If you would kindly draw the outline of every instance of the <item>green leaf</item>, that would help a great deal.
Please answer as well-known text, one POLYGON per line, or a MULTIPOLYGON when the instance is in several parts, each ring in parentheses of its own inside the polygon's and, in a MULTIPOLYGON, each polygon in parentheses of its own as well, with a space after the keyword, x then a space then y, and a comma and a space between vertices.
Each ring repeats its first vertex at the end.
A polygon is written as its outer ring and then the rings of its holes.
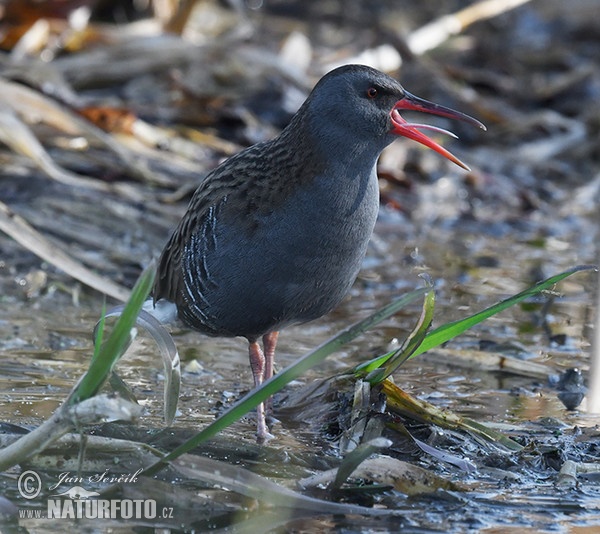
POLYGON ((396 371, 396 369, 411 357, 414 352, 421 344, 426 336, 427 332, 431 325, 433 319, 435 304, 435 293, 431 279, 428 275, 425 279, 429 289, 425 297, 421 315, 415 327, 405 340, 401 347, 396 350, 365 364, 356 368, 355 373, 356 376, 363 376, 366 374, 365 380, 372 384, 380 383, 396 371))
POLYGON ((464 319, 444 324, 430 332, 425 338, 421 344, 413 353, 409 358, 412 358, 442 344, 455 337, 492 316, 530 297, 549 289, 562 280, 578 272, 592 270, 597 271, 597 267, 592 265, 580 265, 572 268, 538 283, 531 287, 484 310, 468 317, 464 319))
MULTIPOLYGON (((74 388, 66 402, 70 405, 83 401, 95 395, 108 378, 115 364, 127 349, 132 339, 131 333, 143 304, 149 294, 153 284, 155 275, 155 267, 152 262, 140 276, 123 311, 111 333, 103 344, 98 343, 103 338, 102 329, 99 336, 95 336, 97 344, 89 368, 78 384, 74 388)), ((100 327, 104 324, 101 320, 100 327)))

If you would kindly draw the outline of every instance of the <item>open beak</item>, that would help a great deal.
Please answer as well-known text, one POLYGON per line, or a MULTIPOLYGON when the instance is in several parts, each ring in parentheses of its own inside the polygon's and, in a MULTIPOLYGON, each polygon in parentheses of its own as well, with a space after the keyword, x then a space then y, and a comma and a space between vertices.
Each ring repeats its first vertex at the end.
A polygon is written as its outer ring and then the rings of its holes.
POLYGON ((432 125, 407 122, 400 114, 400 110, 414 110, 459 120, 469 123, 485 130, 487 129, 481 122, 465 114, 437 104, 428 101, 415 96, 405 91, 405 96, 395 104, 391 112, 391 118, 393 125, 392 133, 412 139, 432 149, 448 159, 466 170, 471 170, 468 166, 444 148, 428 137, 419 131, 419 129, 424 129, 448 135, 457 138, 455 134, 446 130, 432 125))

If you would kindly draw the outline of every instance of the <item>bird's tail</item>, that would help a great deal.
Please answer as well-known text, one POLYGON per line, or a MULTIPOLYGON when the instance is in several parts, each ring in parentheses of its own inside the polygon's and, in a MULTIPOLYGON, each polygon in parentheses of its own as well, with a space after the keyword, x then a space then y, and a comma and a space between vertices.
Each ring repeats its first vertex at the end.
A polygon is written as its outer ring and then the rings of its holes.
POLYGON ((177 308, 175 304, 169 301, 162 299, 155 303, 151 297, 143 303, 142 309, 157 319, 161 324, 172 324, 176 322, 177 318, 177 308))

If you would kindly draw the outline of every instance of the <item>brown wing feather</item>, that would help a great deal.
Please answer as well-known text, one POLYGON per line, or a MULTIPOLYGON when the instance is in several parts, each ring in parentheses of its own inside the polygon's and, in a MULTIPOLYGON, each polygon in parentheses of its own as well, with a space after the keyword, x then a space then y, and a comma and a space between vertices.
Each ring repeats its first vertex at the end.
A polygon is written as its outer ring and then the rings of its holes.
POLYGON ((256 145, 237 154, 207 175, 194 194, 182 219, 174 231, 163 250, 158 262, 157 273, 152 295, 155 302, 161 299, 166 299, 179 305, 184 302, 183 281, 181 265, 185 247, 193 235, 203 224, 211 207, 216 207, 227 197, 232 194, 246 197, 253 189, 255 194, 260 193, 254 185, 257 167, 261 165, 260 145, 256 145))
MULTIPOLYGON (((190 239, 194 232, 202 223, 210 207, 217 204, 231 192, 233 188, 230 181, 226 179, 225 173, 221 171, 222 166, 207 176, 204 182, 199 186, 191 200, 186 212, 165 246, 158 261, 157 274, 152 294, 155 302, 163 298, 180 305, 183 301, 183 282, 181 268, 182 257, 186 244, 190 239), (217 174, 219 179, 214 179, 217 174)), ((235 169, 228 168, 228 173, 235 169)))
POLYGON ((207 175, 194 194, 185 214, 167 243, 159 259, 156 279, 152 294, 155 301, 164 298, 179 305, 185 302, 182 271, 182 257, 186 245, 197 230, 202 227, 211 207, 217 208, 226 197, 237 196, 239 201, 237 205, 242 208, 240 212, 240 230, 244 224, 252 225, 251 214, 261 210, 269 211, 276 208, 278 201, 286 198, 292 190, 302 185, 300 178, 310 180, 322 170, 318 158, 309 167, 306 160, 308 149, 305 145, 309 140, 302 137, 291 144, 286 137, 301 127, 303 117, 299 113, 287 129, 278 138, 254 145, 235 155, 207 175), (302 176, 296 176, 293 169, 303 168, 302 176))

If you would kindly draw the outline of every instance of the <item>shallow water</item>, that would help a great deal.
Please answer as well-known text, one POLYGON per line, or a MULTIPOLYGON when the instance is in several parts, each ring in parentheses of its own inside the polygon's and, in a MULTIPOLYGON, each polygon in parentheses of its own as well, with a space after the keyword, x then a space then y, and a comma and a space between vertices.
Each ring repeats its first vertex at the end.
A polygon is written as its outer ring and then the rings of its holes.
MULTIPOLYGON (((507 234, 491 238, 466 230, 458 240, 456 231, 433 226, 423 235, 414 235, 384 210, 363 271, 349 297, 336 311, 319 321, 286 329, 281 337, 277 364, 282 367, 396 296, 421 284, 416 274, 426 270, 438 283, 435 325, 471 314, 526 287, 542 264, 546 276, 573 266, 594 259, 581 256, 577 241, 561 235, 567 250, 558 255, 507 234)), ((36 426, 56 409, 89 363, 91 331, 102 309, 98 297, 85 294, 76 307, 65 294, 56 292, 29 301, 11 296, 0 309, 0 420, 23 426, 36 426)), ((560 492, 553 484, 557 473, 548 472, 542 480, 535 470, 517 475, 518 483, 502 482, 484 469, 471 479, 477 489, 469 494, 408 499, 396 493, 394 505, 408 513, 403 521, 406 531, 463 531, 471 529, 492 533, 508 527, 569 532, 575 524, 584 531, 600 522, 599 486, 586 484, 560 492)), ((481 422, 532 425, 526 432, 537 436, 540 446, 549 446, 553 432, 539 423, 543 420, 560 420, 560 433, 598 426, 600 418, 579 410, 568 412, 544 379, 476 369, 471 363, 455 363, 447 353, 433 351, 406 363, 395 375, 395 382, 411 394, 481 422)), ((553 330, 565 334, 563 346, 552 342, 539 323, 544 297, 529 311, 520 308, 505 312, 448 344, 446 348, 466 352, 486 341, 511 345, 507 351, 548 366, 558 373, 571 366, 586 369, 594 276, 583 272, 565 282, 550 309, 553 330)), ((194 359, 201 365, 192 372, 184 372, 179 412, 174 428, 188 430, 202 427, 249 389, 251 381, 244 339, 210 339, 179 328, 173 332, 185 367, 194 359)), ((139 424, 146 428, 162 428, 162 385, 161 362, 152 343, 143 334, 116 369, 146 409, 139 424)), ((419 314, 417 303, 314 368, 292 387, 332 375, 383 352, 402 340, 419 314)), ((323 438, 282 422, 275 427, 277 438, 269 445, 293 455, 314 455, 323 438)), ((350 532, 365 529, 384 532, 393 528, 385 521, 348 522, 339 518, 338 527, 350 532)), ((249 417, 235 424, 225 435, 253 444, 254 421, 249 417)), ((288 523, 288 528, 308 529, 323 528, 322 519, 314 518, 288 523)), ((445 473, 445 467, 433 461, 433 468, 445 473)), ((269 467, 286 473, 285 464, 269 467)))

